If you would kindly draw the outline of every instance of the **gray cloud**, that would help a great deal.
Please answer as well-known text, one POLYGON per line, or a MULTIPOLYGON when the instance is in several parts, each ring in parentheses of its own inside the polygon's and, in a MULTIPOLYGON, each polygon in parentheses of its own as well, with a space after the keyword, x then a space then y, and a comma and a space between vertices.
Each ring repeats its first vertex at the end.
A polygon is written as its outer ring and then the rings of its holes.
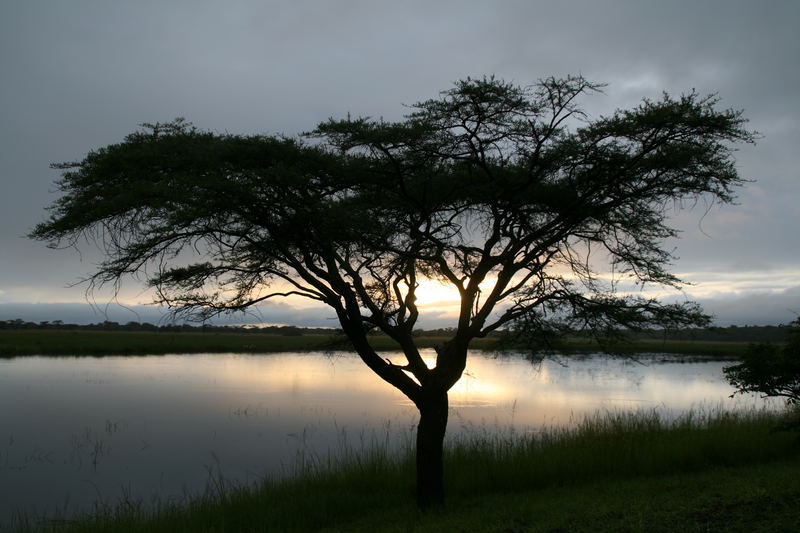
POLYGON ((722 326, 735 325, 763 325, 788 324, 800 316, 800 285, 785 290, 774 292, 758 292, 742 295, 724 295, 702 301, 705 311, 715 316, 715 324, 722 326))
POLYGON ((758 145, 737 153, 742 175, 758 180, 742 189, 739 205, 679 215, 683 238, 677 242, 678 272, 723 272, 800 271, 800 248, 795 234, 800 212, 797 202, 800 132, 800 70, 795 68, 800 42, 795 22, 800 19, 800 4, 792 0, 761 2, 731 0, 650 2, 628 0, 551 2, 509 0, 492 3, 440 2, 338 1, 258 2, 254 0, 228 1, 127 2, 32 0, 0 3, 0 162, 0 302, 82 301, 83 289, 63 287, 90 271, 97 254, 85 247, 82 254, 54 252, 23 237, 45 214, 43 208, 56 197, 49 163, 81 158, 86 152, 120 140, 140 123, 184 116, 204 129, 242 133, 262 132, 296 134, 331 116, 351 113, 396 118, 407 110, 401 105, 431 97, 460 77, 493 74, 524 84, 543 76, 576 73, 610 84, 605 94, 587 99, 586 106, 595 115, 636 104, 642 97, 657 98, 663 89, 675 94, 695 88, 702 93, 719 92, 725 106, 744 109, 752 127, 765 135, 758 145))

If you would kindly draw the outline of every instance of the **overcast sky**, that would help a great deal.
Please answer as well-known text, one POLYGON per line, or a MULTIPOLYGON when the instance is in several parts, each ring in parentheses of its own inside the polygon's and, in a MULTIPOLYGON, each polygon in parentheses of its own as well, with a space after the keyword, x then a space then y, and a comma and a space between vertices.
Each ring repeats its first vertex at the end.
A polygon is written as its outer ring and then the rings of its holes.
MULTIPOLYGON (((15 318, 38 321, 65 318, 66 308, 32 304, 85 302, 83 288, 66 286, 92 270, 92 249, 53 251, 24 237, 45 215, 44 209, 55 197, 53 182, 60 176, 48 164, 82 158, 89 151, 120 140, 143 122, 166 121, 182 115, 202 129, 240 133, 299 133, 332 116, 364 115, 400 118, 406 105, 434 96, 460 78, 490 74, 521 84, 535 83, 538 78, 580 73, 593 81, 609 83, 605 93, 583 101, 594 117, 637 104, 643 97, 658 98, 663 90, 676 95, 694 88, 703 93, 718 93, 724 106, 743 110, 763 139, 736 154, 741 176, 754 180, 740 191, 738 205, 679 214, 676 273, 696 283, 685 291, 717 316, 720 324, 788 323, 800 313, 800 196, 798 192, 800 157, 800 7, 799 1, 672 0, 502 1, 240 1, 1 0, 0 11, 0 320, 15 318)), ((279 305, 261 312, 263 321, 332 326, 329 312, 279 305)), ((100 312, 69 320, 94 322, 102 319, 137 320, 144 315, 122 310, 99 295, 100 312)), ((126 303, 145 303, 149 300, 132 282, 126 287, 126 303)))

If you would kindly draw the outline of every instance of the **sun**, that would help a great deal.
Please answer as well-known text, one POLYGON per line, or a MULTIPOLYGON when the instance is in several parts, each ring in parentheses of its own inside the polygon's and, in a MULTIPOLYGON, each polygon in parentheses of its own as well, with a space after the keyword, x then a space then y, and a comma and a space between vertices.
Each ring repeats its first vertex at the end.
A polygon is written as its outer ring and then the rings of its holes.
POLYGON ((461 299, 458 291, 455 287, 430 279, 422 279, 417 281, 418 285, 416 291, 416 305, 423 307, 443 306, 447 307, 460 304, 461 299))

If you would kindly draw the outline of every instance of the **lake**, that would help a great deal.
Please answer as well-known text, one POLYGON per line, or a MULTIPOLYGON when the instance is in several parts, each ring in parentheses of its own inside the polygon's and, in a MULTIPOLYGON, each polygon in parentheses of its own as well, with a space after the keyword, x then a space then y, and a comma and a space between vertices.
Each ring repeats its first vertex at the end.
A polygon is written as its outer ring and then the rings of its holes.
MULTIPOLYGON (((22 357, 0 361, 0 529, 17 512, 64 516, 122 502, 180 502, 203 491, 211 480, 221 477, 233 484, 254 482, 265 476, 291 475, 299 459, 322 460, 345 449, 357 450, 377 443, 398 449, 411 445, 417 410, 401 394, 375 376, 356 356, 345 353, 283 353, 262 355, 206 354, 131 357, 22 357)), ((595 356, 545 361, 537 366, 520 357, 471 352, 466 374, 452 390, 448 439, 474 431, 496 430, 523 433, 546 427, 574 425, 585 415, 604 410, 656 409, 667 418, 693 408, 739 409, 761 404, 753 398, 729 398, 732 390, 722 376, 723 361, 682 363, 678 357, 642 356, 636 361, 595 356)))

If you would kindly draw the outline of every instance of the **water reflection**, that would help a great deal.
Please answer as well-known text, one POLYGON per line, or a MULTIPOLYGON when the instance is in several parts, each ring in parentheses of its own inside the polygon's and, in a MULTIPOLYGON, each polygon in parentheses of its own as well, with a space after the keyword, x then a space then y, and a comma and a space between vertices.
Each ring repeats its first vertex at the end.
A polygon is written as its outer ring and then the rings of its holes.
MULTIPOLYGON (((98 503, 113 505, 124 499, 135 501, 180 501, 203 490, 211 477, 220 474, 235 483, 291 473, 299 452, 307 457, 324 457, 348 447, 359 449, 376 441, 399 447, 410 445, 417 411, 405 397, 372 374, 356 357, 342 353, 332 355, 290 353, 263 355, 208 354, 140 357, 64 358, 26 357, 0 361, 0 525, 17 509, 30 513, 88 510, 98 503)), ((734 407, 744 405, 728 398, 732 389, 723 381, 720 362, 648 364, 597 357, 569 360, 567 366, 548 360, 536 367, 519 357, 496 358, 474 352, 464 377, 451 392, 451 437, 476 426, 503 427, 513 425, 517 431, 533 431, 540 427, 573 423, 585 414, 604 409, 657 408, 670 415, 700 404, 734 407)))

